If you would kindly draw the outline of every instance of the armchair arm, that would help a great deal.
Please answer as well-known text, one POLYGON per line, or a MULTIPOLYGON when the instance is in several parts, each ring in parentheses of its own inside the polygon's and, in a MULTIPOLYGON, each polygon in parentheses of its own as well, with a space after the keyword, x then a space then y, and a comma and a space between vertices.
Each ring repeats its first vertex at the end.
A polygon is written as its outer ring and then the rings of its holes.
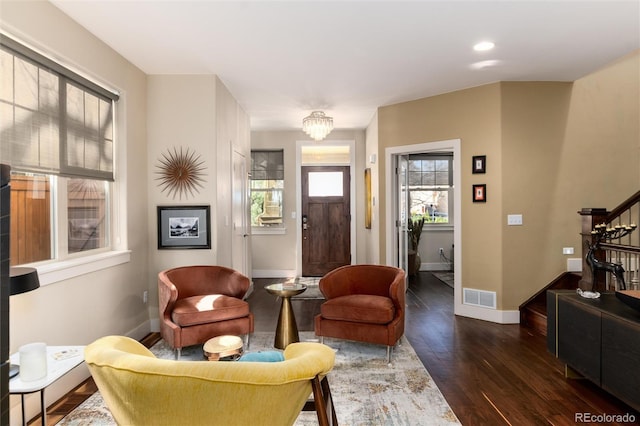
POLYGON ((178 298, 178 291, 176 287, 167 276, 166 271, 161 271, 158 276, 158 284, 159 314, 162 320, 170 320, 170 314, 178 298))

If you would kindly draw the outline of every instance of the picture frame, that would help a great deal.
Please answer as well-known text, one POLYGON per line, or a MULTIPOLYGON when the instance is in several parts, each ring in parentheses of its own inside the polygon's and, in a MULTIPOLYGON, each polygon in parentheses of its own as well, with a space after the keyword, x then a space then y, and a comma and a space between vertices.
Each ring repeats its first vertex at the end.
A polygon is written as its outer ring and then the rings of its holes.
POLYGON ((372 205, 371 172, 371 168, 366 168, 364 172, 365 190, 365 229, 371 229, 372 221, 372 205))
POLYGON ((486 184, 474 184, 473 187, 473 201, 474 203, 479 202, 486 202, 487 197, 486 192, 486 184))
POLYGON ((210 205, 191 205, 189 206, 157 206, 157 227, 158 249, 211 249, 211 242, 210 205))
POLYGON ((475 174, 482 174, 486 173, 486 158, 485 154, 480 156, 473 156, 472 159, 472 173, 475 174))

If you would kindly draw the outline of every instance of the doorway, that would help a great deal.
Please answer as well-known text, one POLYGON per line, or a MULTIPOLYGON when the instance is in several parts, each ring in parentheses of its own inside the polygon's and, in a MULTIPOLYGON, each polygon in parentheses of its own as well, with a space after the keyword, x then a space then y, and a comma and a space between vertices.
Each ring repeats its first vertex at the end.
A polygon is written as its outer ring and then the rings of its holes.
MULTIPOLYGON (((320 143, 306 140, 296 142, 296 209, 292 214, 296 219, 296 276, 321 276, 338 265, 349 264, 357 258, 356 251, 356 225, 355 184, 354 169, 356 162, 356 155, 355 140, 324 140, 320 143), (344 200, 341 208, 337 205, 320 207, 322 203, 314 205, 313 209, 320 210, 325 209, 327 214, 342 216, 344 223, 340 223, 340 231, 333 231, 334 226, 322 221, 320 226, 313 227, 311 220, 318 220, 310 217, 309 206, 303 208, 303 170, 314 172, 323 171, 335 173, 339 171, 342 181, 342 192, 349 197, 344 200), (340 249, 340 259, 333 253, 326 257, 327 261, 319 260, 321 255, 313 252, 314 245, 303 247, 303 238, 306 231, 307 241, 311 232, 324 232, 328 235, 341 235, 340 240, 343 245, 340 249), (303 218, 306 214, 307 230, 303 230, 303 218), (317 263, 310 269, 305 267, 303 272, 303 262, 309 266, 317 263)), ((311 196, 310 201, 321 201, 319 197, 311 196)), ((333 250, 334 241, 330 241, 329 249, 333 250)), ((337 221, 336 217, 332 219, 333 223, 337 221)), ((317 211, 311 214, 321 214, 317 211)), ((314 177, 322 177, 321 174, 314 177)))
POLYGON ((233 223, 231 251, 232 268, 247 276, 250 276, 251 267, 249 254, 250 249, 249 244, 250 229, 249 222, 249 207, 248 176, 245 156, 234 149, 232 152, 232 225, 233 223))
POLYGON ((453 227, 453 253, 451 257, 456 259, 453 264, 454 282, 454 310, 458 313, 462 305, 461 298, 461 249, 462 245, 461 236, 461 170, 460 139, 426 143, 386 148, 385 153, 387 168, 385 197, 387 201, 385 207, 387 221, 386 232, 386 261, 389 265, 401 267, 406 270, 408 262, 408 251, 407 224, 411 206, 409 205, 407 163, 409 155, 431 153, 449 153, 453 155, 453 203, 455 207, 448 218, 453 227))
POLYGON ((321 276, 334 269, 351 263, 350 244, 350 220, 351 216, 350 207, 350 166, 304 166, 301 172, 301 189, 302 203, 301 207, 302 221, 302 276, 309 277, 316 277, 321 276))

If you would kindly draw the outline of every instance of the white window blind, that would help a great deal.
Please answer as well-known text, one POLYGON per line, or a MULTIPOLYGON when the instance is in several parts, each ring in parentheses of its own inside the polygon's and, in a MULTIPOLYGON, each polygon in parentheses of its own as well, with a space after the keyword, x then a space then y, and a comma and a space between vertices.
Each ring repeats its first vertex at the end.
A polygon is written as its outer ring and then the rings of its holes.
POLYGON ((114 141, 113 120, 114 106, 118 96, 32 50, 5 36, 0 34, 0 162, 11 165, 15 169, 28 172, 52 174, 71 177, 93 178, 113 181, 113 159, 114 141))

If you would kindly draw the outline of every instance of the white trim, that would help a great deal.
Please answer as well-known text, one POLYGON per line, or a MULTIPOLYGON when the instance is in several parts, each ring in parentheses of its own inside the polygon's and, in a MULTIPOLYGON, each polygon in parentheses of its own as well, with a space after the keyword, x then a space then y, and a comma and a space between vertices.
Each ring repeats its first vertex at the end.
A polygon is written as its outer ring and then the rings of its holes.
MULTIPOLYGON (((351 236, 350 241, 350 251, 352 263, 357 259, 356 246, 357 248, 356 221, 356 178, 355 174, 356 162, 356 149, 355 140, 326 140, 322 141, 322 146, 343 146, 348 145, 350 153, 350 164, 348 165, 350 169, 350 210, 351 214, 350 229, 351 236)), ((296 211, 301 213, 301 169, 302 165, 301 151, 303 146, 313 146, 318 144, 318 142, 307 140, 298 140, 296 143, 296 211)), ((296 250, 297 254, 296 265, 296 272, 294 276, 301 276, 302 272, 302 255, 301 214, 296 214, 296 250)), ((325 164, 312 164, 330 166, 334 165, 343 166, 347 165, 343 163, 339 164, 325 164)))
POLYGON ((40 285, 44 286, 108 268, 130 262, 131 251, 127 250, 121 251, 110 251, 88 256, 79 257, 62 261, 57 261, 40 265, 30 265, 37 269, 39 277, 40 285))
POLYGON ((519 324, 520 320, 520 312, 517 310, 495 310, 495 309, 479 307, 470 305, 461 304, 461 306, 456 308, 455 315, 502 324, 519 324))
POLYGON ((430 263, 422 262, 419 269, 421 271, 448 271, 450 268, 450 263, 446 262, 436 262, 430 263))
POLYGON ((253 269, 252 272, 252 278, 290 278, 299 276, 295 269, 291 270, 275 270, 257 269, 253 269))
MULTIPOLYGON (((393 202, 396 198, 396 189, 393 183, 394 179, 393 166, 393 157, 397 155, 435 151, 444 151, 453 152, 453 184, 454 209, 452 219, 454 238, 454 257, 455 261, 454 268, 454 314, 459 315, 468 310, 463 310, 462 297, 462 284, 461 280, 462 274, 462 222, 461 218, 462 214, 461 155, 461 139, 451 139, 417 144, 391 147, 385 148, 385 196, 386 202, 385 209, 387 221, 386 231, 386 265, 397 266, 394 257, 394 247, 396 246, 397 236, 395 231, 393 202)), ((471 314, 481 315, 472 310, 471 314)))
POLYGON ((286 233, 286 228, 282 226, 277 226, 279 227, 251 227, 251 234, 252 236, 261 235, 285 235, 286 233))

